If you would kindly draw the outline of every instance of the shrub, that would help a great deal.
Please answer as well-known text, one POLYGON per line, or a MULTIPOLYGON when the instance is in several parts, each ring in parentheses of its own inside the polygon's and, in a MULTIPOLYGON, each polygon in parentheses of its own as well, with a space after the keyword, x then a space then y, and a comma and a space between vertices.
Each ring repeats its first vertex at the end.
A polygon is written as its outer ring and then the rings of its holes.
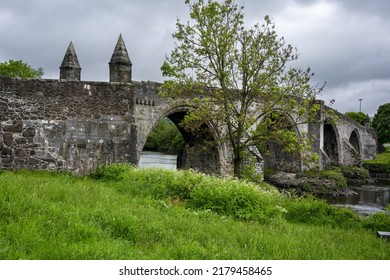
POLYGON ((90 176, 95 179, 101 180, 114 181, 120 181, 124 179, 124 175, 131 167, 132 169, 132 165, 123 163, 115 163, 117 164, 103 165, 99 166, 90 176))
POLYGON ((366 168, 353 166, 341 166, 340 168, 342 173, 345 178, 350 179, 369 179, 370 177, 369 171, 366 168))
POLYGON ((390 215, 386 215, 388 214, 381 212, 379 212, 374 214, 367 217, 363 222, 364 229, 365 228, 370 229, 376 231, 390 231, 390 215))
POLYGON ((184 170, 179 172, 171 172, 175 175, 171 180, 166 182, 167 190, 167 196, 184 200, 190 199, 193 189, 200 183, 210 176, 199 174, 192 170, 184 170))
POLYGON ((268 222, 272 218, 277 215, 280 211, 275 207, 280 196, 277 192, 263 189, 253 184, 244 182, 234 179, 219 180, 210 177, 208 180, 203 180, 191 193, 191 198, 189 201, 189 206, 196 208, 208 209, 220 214, 246 220, 256 220, 262 222, 268 222))
POLYGON ((381 173, 390 174, 390 156, 389 147, 387 147, 385 152, 383 153, 378 154, 375 160, 367 160, 363 162, 362 166, 367 169, 368 169, 370 173, 381 173))
POLYGON ((328 225, 334 227, 339 227, 344 228, 355 227, 359 226, 360 221, 358 217, 351 209, 341 208, 334 206, 330 205, 324 201, 311 196, 307 196, 303 198, 292 198, 286 201, 288 203, 284 206, 287 210, 286 219, 291 222, 300 223, 319 225, 328 225))
POLYGON ((390 174, 390 162, 381 162, 373 160, 368 160, 370 161, 366 161, 361 165, 371 173, 381 173, 390 174))
POLYGON ((245 159, 244 163, 242 166, 242 179, 247 180, 251 182, 258 183, 262 182, 263 178, 263 176, 262 172, 259 172, 258 167, 258 163, 257 158, 248 154, 245 159))

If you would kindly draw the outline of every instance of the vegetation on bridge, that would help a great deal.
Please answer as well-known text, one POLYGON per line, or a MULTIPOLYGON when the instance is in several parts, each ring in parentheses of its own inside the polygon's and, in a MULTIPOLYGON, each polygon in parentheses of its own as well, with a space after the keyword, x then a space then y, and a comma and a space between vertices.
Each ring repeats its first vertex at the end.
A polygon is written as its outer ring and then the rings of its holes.
POLYGON ((361 125, 365 126, 365 125, 367 122, 370 123, 370 119, 368 115, 362 112, 346 112, 345 115, 361 125))
POLYGON ((1 172, 0 205, 0 259, 7 259, 390 259, 390 243, 376 238, 375 230, 390 230, 390 218, 384 214, 377 214, 367 218, 360 218, 350 210, 333 207, 322 201, 310 197, 302 198, 284 196, 266 184, 257 185, 233 179, 221 179, 196 173, 192 171, 173 171, 157 169, 139 169, 124 165, 117 165, 100 167, 92 177, 76 177, 72 175, 35 171, 1 172))

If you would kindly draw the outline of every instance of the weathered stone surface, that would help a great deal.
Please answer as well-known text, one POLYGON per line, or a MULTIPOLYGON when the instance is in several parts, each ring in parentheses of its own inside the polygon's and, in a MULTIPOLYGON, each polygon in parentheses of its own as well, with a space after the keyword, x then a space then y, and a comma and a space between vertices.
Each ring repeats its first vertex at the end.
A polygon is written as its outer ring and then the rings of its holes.
POLYGON ((272 184, 283 190, 290 189, 294 189, 298 193, 311 193, 319 195, 352 195, 357 193, 346 187, 337 187, 337 181, 330 179, 323 178, 317 177, 297 177, 295 173, 278 172, 269 178, 268 177, 267 181, 272 184))
MULTIPOLYGON (((11 156, 13 151, 12 149, 7 147, 3 147, 2 152, 1 150, 1 155, 4 156, 11 156)), ((4 163, 4 158, 3 161, 4 163)))
POLYGON ((8 132, 14 132, 12 133, 21 132, 23 129, 23 123, 17 123, 15 124, 10 125, 6 125, 3 127, 3 131, 8 132))
MULTIPOLYGON (((61 80, 27 79, 0 77, 0 141, 3 146, 1 150, 2 159, 1 164, 8 169, 28 168, 33 169, 54 169, 69 170, 81 175, 90 173, 99 165, 115 162, 128 162, 137 164, 147 138, 159 120, 168 116, 177 126, 190 109, 188 99, 161 97, 157 95, 160 84, 153 82, 132 82, 128 64, 126 69, 111 69, 126 74, 125 81, 121 79, 111 83, 61 80)), ((322 101, 322 109, 318 114, 315 124, 301 124, 295 128, 297 134, 310 134, 314 140, 313 149, 320 157, 319 163, 313 163, 311 167, 318 167, 322 169, 331 163, 342 164, 354 164, 366 159, 371 159, 375 156, 376 148, 375 133, 371 130, 359 125, 340 114, 340 121, 336 124, 325 124, 325 107, 322 101)), ((203 124, 201 133, 191 133, 182 129, 183 138, 191 149, 183 150, 178 159, 179 166, 186 168, 193 168, 202 172, 226 175, 232 173, 232 149, 226 142, 217 140, 226 135, 226 128, 203 124), (212 145, 208 145, 206 140, 216 140, 212 145)), ((304 168, 303 162, 287 156, 275 149, 267 160, 277 168, 298 171, 304 168)), ((118 51, 123 47, 120 41, 118 51)), ((261 111, 261 107, 253 109, 261 111)))
POLYGON ((9 132, 5 132, 4 134, 3 132, 3 140, 5 145, 10 146, 13 144, 13 134, 9 132))
POLYGON ((40 161, 34 158, 29 158, 28 163, 34 165, 41 163, 40 162, 40 161))
POLYGON ((20 149, 16 149, 15 152, 15 157, 23 157, 25 156, 25 152, 24 149, 18 148, 20 149))
POLYGON ((14 140, 17 145, 22 145, 27 143, 27 139, 25 138, 18 138, 14 140))
POLYGON ((35 135, 35 129, 31 127, 26 129, 25 129, 22 134, 24 138, 25 137, 34 137, 35 135))

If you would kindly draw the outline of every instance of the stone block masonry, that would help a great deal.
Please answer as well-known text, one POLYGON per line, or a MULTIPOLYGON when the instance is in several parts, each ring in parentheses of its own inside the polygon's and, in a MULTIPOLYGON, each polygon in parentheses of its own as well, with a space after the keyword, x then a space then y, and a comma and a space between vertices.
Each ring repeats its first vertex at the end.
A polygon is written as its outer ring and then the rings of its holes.
POLYGON ((136 162, 135 152, 131 150, 136 139, 132 139, 132 118, 135 98, 134 89, 131 84, 119 83, 89 82, 54 80, 24 79, 0 77, 0 164, 3 168, 12 169, 44 169, 69 170, 81 175, 87 174, 101 164, 115 162, 136 162))
MULTIPOLYGON (((186 143, 186 147, 179 153, 178 164, 179 168, 191 168, 207 173, 225 175, 231 174, 233 169, 232 147, 226 142, 220 140, 225 138, 226 129, 210 123, 204 124, 195 132, 185 130, 179 125, 188 111, 193 109, 192 99, 163 97, 158 96, 159 82, 137 82, 132 80, 132 65, 123 39, 120 34, 109 64, 111 83, 80 81, 81 69, 72 41, 69 45, 60 68, 60 80, 34 79, 27 79, 0 77, 0 168, 19 169, 67 170, 80 175, 88 174, 101 164, 127 162, 137 165, 142 150, 148 136, 159 120, 167 116, 178 126, 186 143), (207 139, 214 145, 207 145, 207 139)), ((332 164, 357 165, 363 160, 375 158, 377 145, 375 131, 362 126, 339 113, 340 119, 337 123, 328 122, 326 118, 326 109, 322 101, 318 101, 322 104, 316 122, 298 125, 294 131, 300 135, 308 133, 314 137, 313 149, 320 157, 318 168, 322 169, 332 164)), ((268 165, 277 169, 297 172, 303 170, 303 163, 299 156, 293 157, 284 154, 277 148, 271 149, 266 161, 268 165)), ((262 158, 259 154, 259 166, 262 166, 262 158)), ((263 110, 259 103, 258 111, 263 110)))
MULTIPOLYGON (((127 162, 137 164, 146 139, 158 121, 167 116, 178 125, 190 108, 187 101, 176 98, 162 98, 157 95, 159 84, 154 82, 134 82, 128 83, 33 79, 25 79, 0 77, 0 167, 8 169, 29 169, 62 170, 70 171, 80 175, 88 174, 101 164, 127 162)), ((306 127, 298 127, 302 133, 307 132, 317 135, 313 148, 321 157, 320 168, 326 167, 333 160, 336 164, 353 165, 359 164, 361 160, 374 158, 376 150, 375 134, 372 130, 359 125, 345 117, 340 116, 340 120, 334 124, 320 122, 314 126, 310 124, 306 127)), ((183 153, 179 158, 179 168, 193 168, 206 173, 213 173, 225 175, 231 173, 231 150, 222 142, 214 147, 206 147, 203 142, 204 134, 196 135, 182 130, 183 137, 194 153, 183 153)), ((280 167, 285 169, 293 164, 299 169, 300 165, 292 159, 283 157, 284 164, 280 167)), ((275 156, 268 161, 274 165, 282 161, 275 156)), ((207 130, 210 139, 216 139, 211 130, 207 130)), ((320 115, 319 120, 325 119, 320 115)))
MULTIPOLYGON (((190 108, 186 99, 176 98, 159 98, 158 93, 159 82, 137 82, 132 80, 132 64, 123 39, 120 34, 109 64, 110 74, 110 83, 81 81, 81 68, 72 41, 69 45, 60 67, 60 80, 34 79, 27 79, 0 77, 0 168, 13 169, 67 170, 80 175, 88 174, 101 164, 127 162, 137 165, 144 145, 149 134, 160 119, 167 116, 173 118, 178 124, 190 108)), ((202 138, 182 130, 188 146, 197 147, 199 151, 187 158, 188 162, 181 168, 194 168, 203 172, 225 174, 229 168, 223 147, 209 149, 205 149, 202 138)))

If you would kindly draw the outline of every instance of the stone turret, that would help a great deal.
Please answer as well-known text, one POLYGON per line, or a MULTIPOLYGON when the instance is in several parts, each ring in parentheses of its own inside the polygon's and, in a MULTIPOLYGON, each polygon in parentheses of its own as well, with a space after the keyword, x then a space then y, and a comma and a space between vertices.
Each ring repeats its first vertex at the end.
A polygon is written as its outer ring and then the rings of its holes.
POLYGON ((120 35, 109 63, 110 73, 110 82, 116 82, 131 83, 132 79, 132 64, 129 57, 126 47, 121 34, 120 35))
POLYGON ((80 81, 81 73, 81 69, 75 50, 72 42, 71 41, 66 52, 64 58, 60 67, 60 79, 76 81, 80 81))

